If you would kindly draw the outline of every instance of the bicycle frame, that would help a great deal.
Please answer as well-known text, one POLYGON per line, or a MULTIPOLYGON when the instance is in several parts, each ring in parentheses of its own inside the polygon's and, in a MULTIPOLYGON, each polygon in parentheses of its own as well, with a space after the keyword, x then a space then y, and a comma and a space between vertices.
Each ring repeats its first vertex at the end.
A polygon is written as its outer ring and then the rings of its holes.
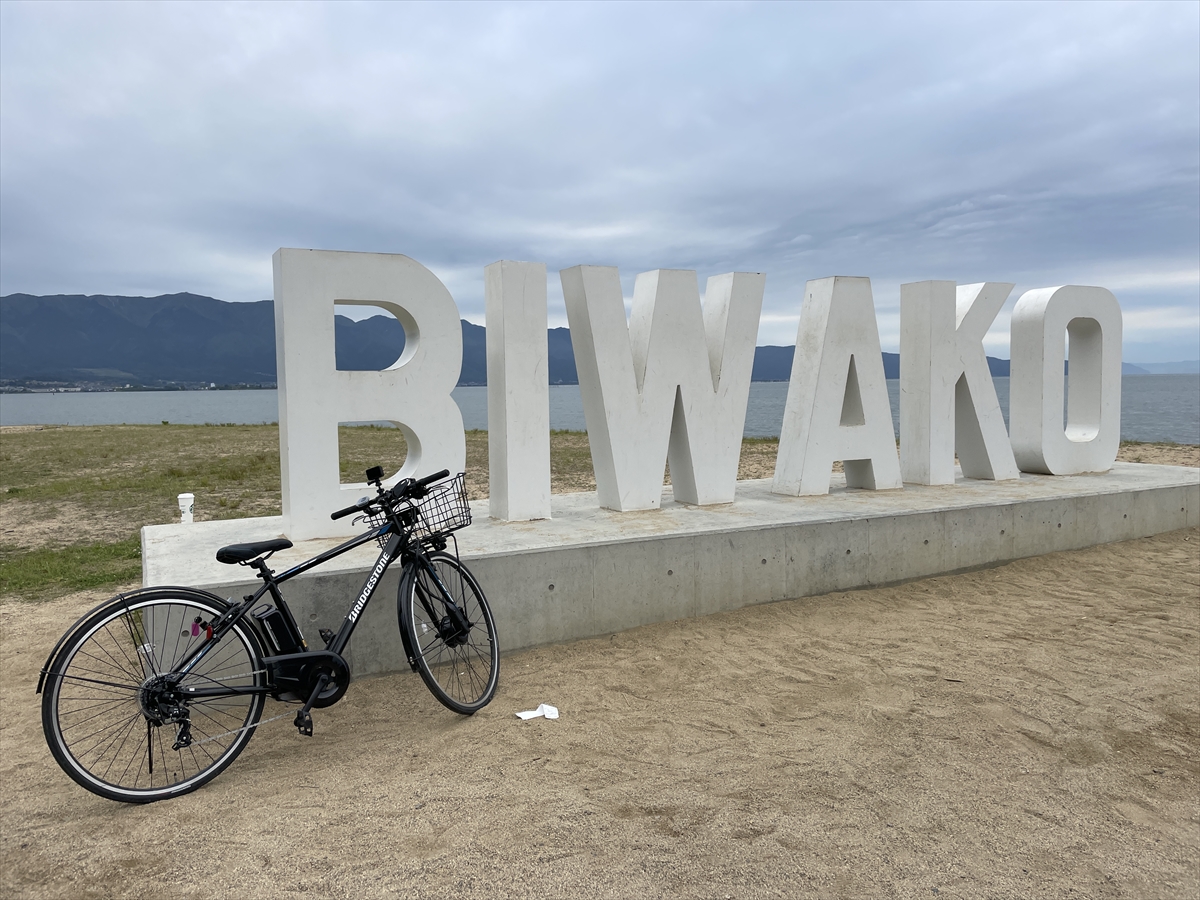
MULTIPOLYGON (((213 635, 170 674, 185 675, 194 668, 233 627, 268 593, 297 635, 302 634, 289 607, 278 588, 287 581, 372 540, 390 535, 358 594, 355 602, 346 615, 339 630, 327 646, 320 650, 309 650, 305 641, 303 651, 263 657, 263 662, 272 668, 294 663, 319 660, 322 656, 333 655, 349 669, 342 656, 361 617, 389 567, 399 558, 410 556, 432 574, 444 602, 452 611, 458 608, 434 567, 429 565, 421 541, 411 539, 411 532, 398 528, 390 521, 278 574, 272 573, 262 558, 246 564, 257 569, 264 584, 252 594, 244 595, 242 603, 229 609, 213 626, 213 635)), ((262 687, 230 687, 188 688, 188 698, 204 698, 258 693, 269 694, 278 692, 278 685, 272 684, 262 687)), ((407 638, 402 628, 401 633, 409 663, 415 668, 407 638)))
MULTIPOLYGON (((253 594, 244 595, 241 604, 230 608, 214 626, 212 638, 203 645, 176 670, 181 674, 185 674, 204 658, 212 647, 266 595, 270 594, 272 600, 298 635, 301 631, 278 587, 285 582, 382 535, 392 528, 391 522, 381 526, 278 574, 271 572, 264 560, 246 564, 257 569, 264 582, 253 594)), ((348 615, 334 641, 327 649, 340 654, 348 642, 358 618, 372 595, 382 575, 394 560, 400 535, 393 534, 374 565, 354 607, 348 615)))

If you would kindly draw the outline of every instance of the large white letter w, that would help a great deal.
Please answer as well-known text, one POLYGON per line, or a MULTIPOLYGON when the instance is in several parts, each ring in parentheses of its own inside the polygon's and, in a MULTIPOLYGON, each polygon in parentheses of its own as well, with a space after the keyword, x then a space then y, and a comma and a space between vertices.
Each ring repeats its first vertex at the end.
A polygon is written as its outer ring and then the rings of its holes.
POLYGON ((655 509, 660 506, 663 472, 669 459, 674 499, 695 505, 733 502, 765 276, 759 273, 731 273, 709 278, 702 308, 695 271, 657 270, 637 276, 631 318, 627 325, 618 271, 615 267, 579 266, 560 272, 563 287, 600 504, 615 510, 655 509))

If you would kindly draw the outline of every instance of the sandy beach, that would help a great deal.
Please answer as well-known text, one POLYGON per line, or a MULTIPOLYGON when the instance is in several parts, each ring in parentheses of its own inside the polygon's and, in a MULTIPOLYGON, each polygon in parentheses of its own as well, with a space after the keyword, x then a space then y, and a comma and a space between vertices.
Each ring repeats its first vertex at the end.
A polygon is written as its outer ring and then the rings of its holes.
MULTIPOLYGON (((235 764, 207 787, 175 801, 135 807, 108 802, 79 789, 54 765, 41 733, 36 674, 61 632, 100 597, 84 593, 40 604, 1 603, 0 855, 5 897, 111 898, 726 897, 1049 897, 1194 898, 1200 890, 1200 530, 1194 529, 881 588, 783 602, 503 656, 499 694, 489 707, 468 719, 438 706, 415 675, 395 675, 357 680, 341 704, 315 713, 316 735, 300 738, 286 718, 264 725, 235 764), (545 702, 560 707, 561 719, 521 721, 513 714, 545 702)), ((269 702, 265 718, 288 710, 269 702)))

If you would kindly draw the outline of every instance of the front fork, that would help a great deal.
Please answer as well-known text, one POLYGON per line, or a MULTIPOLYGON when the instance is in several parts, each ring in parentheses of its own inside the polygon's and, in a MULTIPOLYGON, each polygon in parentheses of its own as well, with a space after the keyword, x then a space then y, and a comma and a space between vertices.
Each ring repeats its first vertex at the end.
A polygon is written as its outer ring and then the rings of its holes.
MULTIPOLYGON (((424 554, 420 554, 415 561, 419 571, 413 575, 416 580, 422 569, 432 577, 437 588, 446 611, 445 615, 439 616, 437 610, 433 609, 424 595, 420 597, 421 603, 431 621, 435 623, 440 638, 450 646, 456 646, 469 632, 471 625, 466 615, 453 598, 432 562, 424 554)), ((419 585, 419 581, 414 580, 414 585, 419 585)))

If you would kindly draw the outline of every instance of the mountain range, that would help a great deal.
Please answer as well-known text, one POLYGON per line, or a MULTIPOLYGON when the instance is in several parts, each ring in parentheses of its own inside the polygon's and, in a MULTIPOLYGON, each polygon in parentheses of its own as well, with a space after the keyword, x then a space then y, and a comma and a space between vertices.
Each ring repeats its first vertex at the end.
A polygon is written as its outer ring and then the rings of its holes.
MULTIPOLYGON (((189 293, 145 297, 65 295, 41 296, 17 293, 0 298, 0 382, 9 388, 40 383, 78 385, 99 388, 175 388, 205 386, 274 386, 276 379, 274 320, 272 301, 232 303, 189 293)), ((381 369, 395 361, 404 347, 404 332, 396 318, 382 315, 356 321, 340 315, 335 317, 337 368, 349 370, 381 369)), ((462 320, 463 360, 459 384, 486 384, 485 328, 462 320)), ((568 328, 548 329, 549 379, 552 384, 578 383, 568 328)), ((794 346, 757 346, 751 375, 754 381, 787 381, 790 376, 794 346)), ((899 376, 899 355, 884 352, 885 377, 899 376)), ((988 357, 992 375, 1008 376, 1009 361, 988 357)))

